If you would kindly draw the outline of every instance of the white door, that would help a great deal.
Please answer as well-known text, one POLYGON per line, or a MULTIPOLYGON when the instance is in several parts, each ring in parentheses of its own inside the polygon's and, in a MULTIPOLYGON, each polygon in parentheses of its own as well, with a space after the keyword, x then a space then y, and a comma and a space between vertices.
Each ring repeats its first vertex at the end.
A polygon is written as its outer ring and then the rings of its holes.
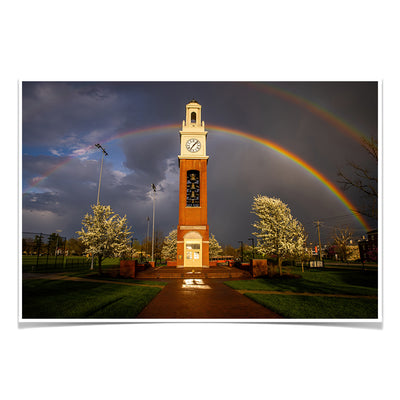
POLYGON ((202 244, 201 240, 191 240, 189 241, 185 241, 185 254, 184 267, 202 267, 202 255, 201 257, 202 244))

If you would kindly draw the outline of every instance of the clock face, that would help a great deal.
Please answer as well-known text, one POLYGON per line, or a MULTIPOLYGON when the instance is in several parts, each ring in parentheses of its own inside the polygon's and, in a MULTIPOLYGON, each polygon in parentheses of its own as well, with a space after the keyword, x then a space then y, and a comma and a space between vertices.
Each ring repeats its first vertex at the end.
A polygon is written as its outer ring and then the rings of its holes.
POLYGON ((201 147, 201 144, 199 140, 197 139, 192 138, 192 139, 187 140, 186 145, 187 150, 194 153, 199 151, 201 147))

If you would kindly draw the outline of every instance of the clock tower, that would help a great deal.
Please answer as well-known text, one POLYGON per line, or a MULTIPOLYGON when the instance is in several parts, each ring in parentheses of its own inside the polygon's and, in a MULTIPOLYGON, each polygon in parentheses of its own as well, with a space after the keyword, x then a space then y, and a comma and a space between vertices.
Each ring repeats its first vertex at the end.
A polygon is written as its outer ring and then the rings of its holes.
POLYGON ((198 268, 209 267, 209 229, 207 221, 207 169, 208 157, 206 153, 206 140, 207 134, 204 123, 201 119, 201 106, 196 100, 192 100, 186 107, 186 118, 183 122, 180 134, 180 153, 178 157, 180 170, 179 193, 179 220, 177 230, 177 267, 198 268))

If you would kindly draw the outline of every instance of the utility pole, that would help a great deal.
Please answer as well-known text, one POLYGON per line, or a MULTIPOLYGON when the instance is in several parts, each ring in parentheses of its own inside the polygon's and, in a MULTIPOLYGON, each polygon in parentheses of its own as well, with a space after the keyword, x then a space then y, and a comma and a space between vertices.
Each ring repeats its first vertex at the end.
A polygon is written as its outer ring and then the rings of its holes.
POLYGON ((154 260, 154 228, 155 208, 155 201, 156 191, 156 187, 153 183, 152 185, 152 188, 154 192, 153 193, 153 217, 152 234, 152 263, 154 260))
POLYGON ((322 222, 318 220, 313 222, 315 225, 316 223, 318 233, 319 247, 319 260, 322 261, 322 250, 321 246, 320 231, 320 226, 322 223, 322 222))

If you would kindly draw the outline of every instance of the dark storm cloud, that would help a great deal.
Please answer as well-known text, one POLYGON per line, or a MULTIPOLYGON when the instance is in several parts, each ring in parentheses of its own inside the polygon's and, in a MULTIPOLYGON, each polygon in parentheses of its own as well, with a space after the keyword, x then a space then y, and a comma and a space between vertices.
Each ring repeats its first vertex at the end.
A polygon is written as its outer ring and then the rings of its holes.
MULTIPOLYGON (((75 232, 80 228, 80 222, 83 216, 90 211, 90 206, 96 202, 98 192, 99 160, 82 160, 75 158, 70 160, 43 180, 40 185, 42 192, 25 193, 23 197, 23 208, 25 212, 23 231, 43 231, 45 226, 49 226, 49 221, 56 221, 70 236, 76 236, 75 232)), ((104 204, 110 204, 114 211, 122 215, 127 215, 129 224, 133 226, 135 232, 145 232, 147 215, 151 215, 152 207, 150 179, 155 177, 145 171, 122 173, 114 169, 111 162, 105 161, 103 166, 100 196, 100 202, 104 204)), ((177 179, 173 179, 174 185, 170 188, 168 180, 178 172, 174 161, 165 160, 163 173, 159 180, 154 181, 157 185, 158 196, 163 196, 163 200, 157 208, 158 223, 162 231, 162 225, 167 225, 169 231, 174 222, 168 219, 173 215, 177 215, 177 179), (163 192, 168 192, 164 196, 163 192)), ((45 171, 57 165, 59 157, 47 156, 27 156, 24 166, 29 172, 30 177, 40 176, 45 171)))
MULTIPOLYGON (((98 152, 82 150, 115 135, 157 125, 180 124, 185 117, 185 106, 194 96, 203 107, 202 116, 208 131, 207 151, 210 157, 208 167, 209 219, 210 229, 221 242, 236 245, 238 240, 246 240, 253 231, 251 224, 255 217, 250 212, 253 196, 259 193, 280 198, 289 205, 293 213, 309 230, 313 230, 313 220, 349 214, 349 210, 318 180, 292 161, 262 145, 213 130, 212 125, 224 126, 264 137, 291 151, 336 183, 338 169, 352 161, 376 171, 376 166, 358 142, 322 116, 301 104, 263 90, 263 85, 250 85, 246 83, 205 82, 71 83, 23 83, 23 181, 25 187, 63 161, 66 154, 76 154, 74 158, 52 173, 23 198, 23 225, 30 231, 62 229, 70 235, 80 228, 81 218, 96 201, 101 158, 98 152)), ((156 228, 167 233, 177 225, 178 203, 178 173, 179 135, 178 130, 156 134, 152 133, 128 136, 105 144, 110 155, 104 160, 100 200, 122 215, 126 214, 137 238, 145 237, 148 217, 152 214, 151 183, 157 184, 156 228)), ((376 83, 304 83, 270 83, 271 87, 302 97, 367 135, 377 136, 377 102, 376 83)), ((358 193, 350 191, 345 194, 357 205, 362 199, 358 193)), ((326 219, 326 225, 348 220, 344 219, 326 219)), ((359 231, 360 225, 350 216, 350 223, 359 231)))
MULTIPOLYGON (((72 159, 61 167, 42 180, 38 189, 33 192, 26 192, 23 196, 23 209, 31 211, 48 211, 57 216, 63 216, 66 222, 70 227, 70 232, 74 232, 76 229, 71 230, 72 223, 76 225, 76 217, 85 213, 81 210, 87 210, 89 204, 95 203, 97 190, 98 163, 92 160, 86 160, 72 159)), ((31 157, 25 156, 23 164, 24 170, 30 171, 28 175, 37 176, 41 176, 44 170, 43 165, 51 164, 50 171, 59 164, 59 157, 41 156, 31 157)))
POLYGON ((56 186, 58 191, 71 193, 83 187, 87 188, 97 184, 98 170, 98 162, 94 160, 90 160, 75 158, 62 157, 42 155, 34 156, 24 155, 23 160, 24 178, 24 183, 26 187, 36 183, 36 179, 40 179, 41 181, 38 187, 41 190, 51 190, 56 186))
POLYGON ((25 194, 23 200, 23 205, 24 209, 28 210, 45 211, 50 211, 57 214, 60 212, 61 208, 60 197, 58 193, 54 192, 46 192, 44 193, 34 193, 36 194, 29 193, 25 194))
MULTIPOLYGON (((98 84, 85 84, 77 85, 70 83, 38 83, 24 82, 23 87, 23 141, 25 146, 68 146, 75 148, 115 134, 125 122, 125 116, 120 111, 123 107, 116 93, 109 87, 98 84)), ((131 99, 132 104, 135 99, 131 99)))
POLYGON ((158 182, 164 178, 167 167, 168 159, 177 158, 177 151, 180 147, 178 133, 169 132, 158 136, 150 135, 146 137, 137 138, 128 138, 123 140, 123 148, 126 159, 124 166, 134 171, 140 172, 146 175, 151 182, 155 181, 158 182))

